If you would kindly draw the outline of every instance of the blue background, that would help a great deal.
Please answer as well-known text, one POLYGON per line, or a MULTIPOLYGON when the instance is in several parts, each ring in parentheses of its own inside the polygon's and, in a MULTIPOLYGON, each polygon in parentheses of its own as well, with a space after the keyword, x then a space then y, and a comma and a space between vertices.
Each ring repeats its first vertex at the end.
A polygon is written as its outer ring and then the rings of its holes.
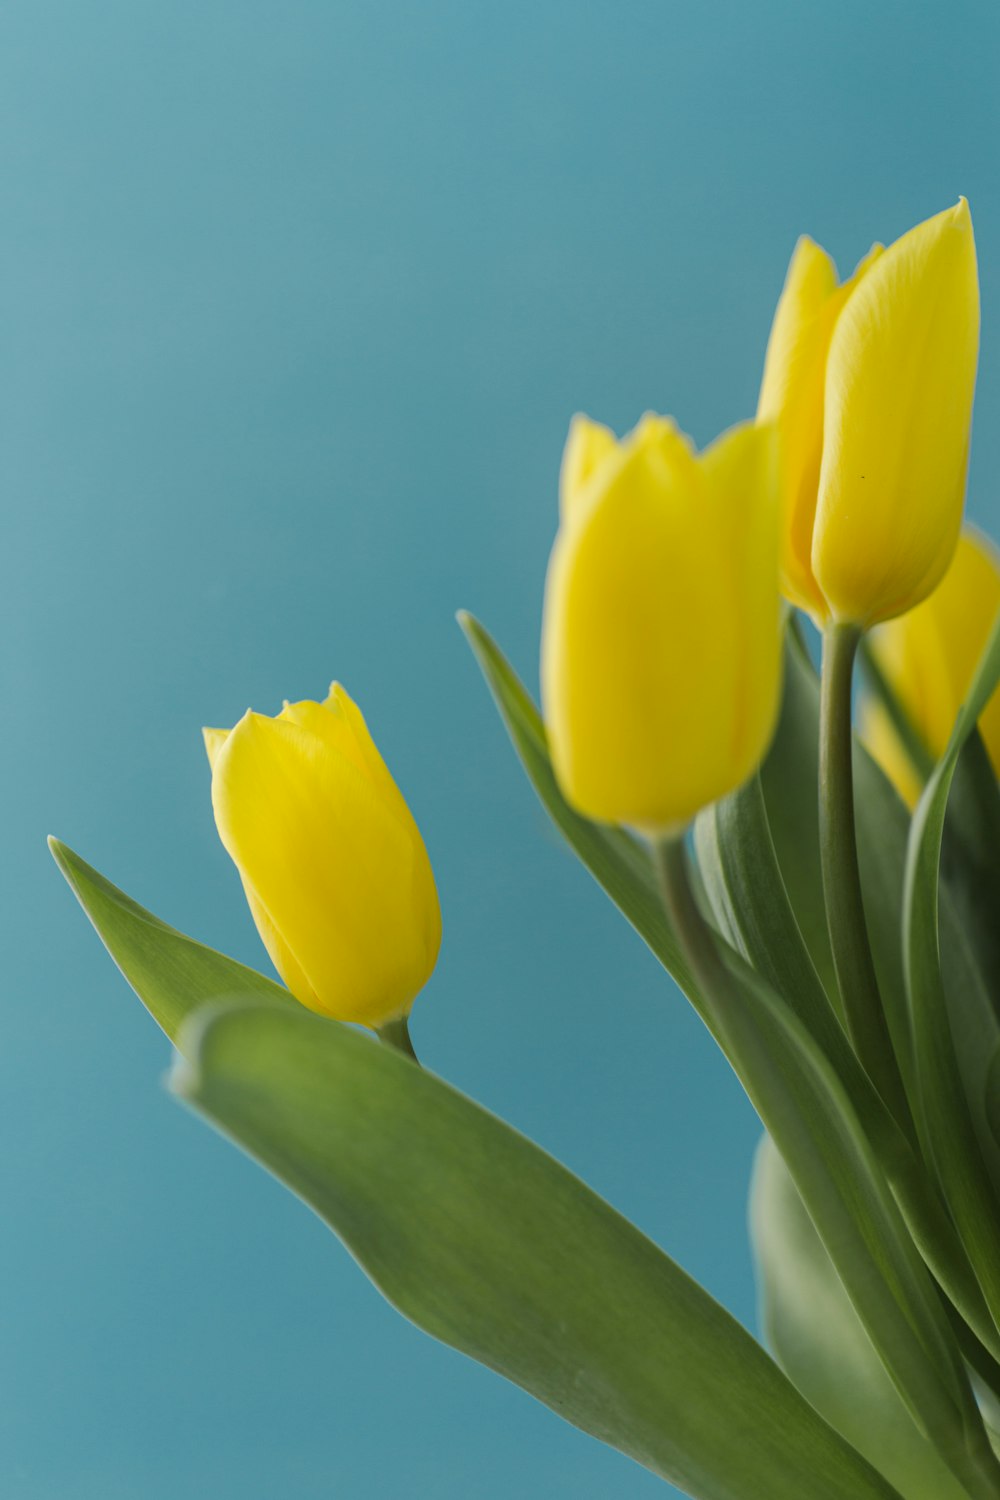
POLYGON ((970 507, 985 525, 997 520, 1000 258, 998 175, 1000 14, 992 0, 648 3, 307 0, 38 0, 0 6, 0 401, 2 405, 3 997, 0 1088, 5 1224, 0 1250, 0 1492, 14 1500, 420 1496, 580 1500, 665 1494, 660 1482, 397 1318, 314 1217, 162 1090, 170 1050, 102 952, 44 849, 53 830, 166 920, 253 964, 266 962, 212 822, 199 727, 323 692, 334 674, 356 695, 427 836, 446 916, 442 961, 413 1021, 418 1048, 430 1064, 541 1141, 614 1201, 748 1323, 755 1316, 743 1201, 757 1126, 737 1084, 677 992, 543 822, 452 617, 457 606, 477 611, 534 685, 540 604, 562 440, 570 414, 581 407, 623 429, 648 407, 674 412, 701 443, 753 409, 769 320, 795 236, 808 229, 849 269, 868 246, 968 194, 981 250, 984 334, 970 507))

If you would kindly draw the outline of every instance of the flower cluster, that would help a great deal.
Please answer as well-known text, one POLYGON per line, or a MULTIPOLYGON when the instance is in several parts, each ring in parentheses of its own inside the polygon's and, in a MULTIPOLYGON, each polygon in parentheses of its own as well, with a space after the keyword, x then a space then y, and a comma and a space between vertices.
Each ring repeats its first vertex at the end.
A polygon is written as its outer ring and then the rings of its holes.
POLYGON ((965 200, 868 255, 846 283, 811 239, 798 243, 774 317, 756 415, 699 452, 671 418, 647 414, 625 438, 582 416, 572 420, 561 467, 559 527, 546 580, 541 647, 542 715, 482 626, 460 617, 529 777, 558 829, 696 1008, 740 1079, 764 1126, 751 1189, 751 1220, 769 1354, 670 1259, 549 1156, 417 1064, 407 1016, 436 963, 442 924, 431 864, 418 828, 357 707, 344 690, 204 732, 216 824, 282 985, 182 935, 138 906, 60 843, 52 849, 115 960, 179 1052, 170 1086, 318 1210, 389 1298, 417 1324, 514 1380, 571 1421, 704 1500, 1000 1500, 1000 904, 1000 561, 984 536, 962 524, 979 334, 978 278, 971 220, 965 200), (823 637, 817 673, 799 610, 823 637), (854 673, 859 654, 866 673, 854 732, 854 673), (341 1022, 372 1028, 384 1047, 341 1022))
MULTIPOLYGON (((971 217, 964 199, 884 248, 875 247, 842 285, 828 255, 807 237, 795 249, 768 343, 756 421, 732 428, 701 454, 672 419, 648 415, 623 439, 583 416, 573 420, 561 467, 559 531, 549 569, 542 638, 542 698, 554 767, 567 800, 587 817, 659 836, 684 830, 699 811, 744 784, 767 751, 781 697, 782 594, 824 627, 896 621, 877 635, 877 657, 930 751, 940 754, 993 619, 1000 576, 986 545, 969 534, 944 585, 961 527, 979 332, 978 280, 971 217)), ((441 923, 431 871, 418 831, 353 702, 336 686, 326 704, 289 704, 275 720, 250 712, 229 736, 207 730, 216 819, 270 956, 296 998, 328 1015, 377 1025, 405 1012, 435 966, 441 923)), ((881 761, 912 800, 917 775, 878 703, 868 709, 868 735, 881 761)), ((987 719, 1000 736, 1000 705, 987 719)))

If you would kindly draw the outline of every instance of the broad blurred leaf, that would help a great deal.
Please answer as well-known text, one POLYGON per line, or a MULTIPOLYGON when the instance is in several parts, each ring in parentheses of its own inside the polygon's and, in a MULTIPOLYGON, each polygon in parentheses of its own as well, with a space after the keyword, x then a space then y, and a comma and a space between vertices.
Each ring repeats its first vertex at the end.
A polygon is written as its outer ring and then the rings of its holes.
POLYGON ((49 839, 53 856, 116 964, 158 1024, 175 1043, 182 1022, 192 1010, 205 1003, 235 995, 250 995, 298 1008, 298 1004, 285 988, 255 971, 176 931, 137 904, 60 841, 49 839))
POLYGON ((173 1087, 280 1177, 332 1226, 383 1293, 419 1326, 518 1383, 574 1423, 704 1500, 846 1500, 894 1493, 815 1413, 740 1326, 645 1237, 544 1152, 439 1080, 336 1022, 251 1004, 214 1008, 191 1021, 185 1049, 191 1060, 176 1072, 173 1087))
POLYGON ((879 1359, 812 1224, 778 1151, 765 1135, 756 1155, 750 1198, 750 1222, 758 1274, 762 1326, 769 1345, 782 1367, 813 1406, 890 1480, 907 1500, 962 1500, 966 1493, 915 1425, 879 1359))
POLYGON ((163 1029, 182 1049, 201 1035, 183 1023, 214 1000, 240 998, 253 1006, 244 1023, 253 1061, 240 1086, 236 1122, 253 1092, 263 1112, 242 1132, 228 1116, 211 1062, 230 1059, 228 1011, 220 1019, 199 1076, 208 1093, 202 1105, 327 1216, 393 1301, 428 1330, 512 1377, 577 1423, 703 1496, 793 1495, 814 1462, 830 1470, 828 1497, 890 1494, 811 1412, 750 1337, 673 1263, 546 1155, 443 1084, 346 1028, 308 1015, 280 986, 160 922, 56 840, 53 854, 119 967, 163 1029), (262 1046, 268 1013, 293 1022, 287 1032, 262 1046), (742 1404, 748 1413, 721 1439, 717 1415, 742 1404), (307 1155, 286 1163, 289 1129, 305 1133, 307 1155), (704 1381, 704 1402, 690 1412, 681 1399, 704 1381), (679 1410, 668 1434, 660 1430, 671 1400, 679 1410), (566 1272, 566 1257, 582 1264, 578 1281, 566 1272), (552 1241, 562 1214, 565 1250, 552 1241), (528 1201, 518 1206, 522 1170, 528 1201), (620 1273, 623 1295, 609 1289, 620 1273), (317 1170, 314 1150, 328 1154, 317 1170))
POLYGON ((960 1069, 951 1031, 939 948, 939 874, 943 834, 949 793, 960 753, 1000 678, 1000 627, 998 623, 973 681, 945 753, 932 774, 914 814, 907 859, 904 939, 916 1072, 928 1146, 952 1215, 995 1321, 1000 1320, 1000 1208, 963 1089, 960 1069))

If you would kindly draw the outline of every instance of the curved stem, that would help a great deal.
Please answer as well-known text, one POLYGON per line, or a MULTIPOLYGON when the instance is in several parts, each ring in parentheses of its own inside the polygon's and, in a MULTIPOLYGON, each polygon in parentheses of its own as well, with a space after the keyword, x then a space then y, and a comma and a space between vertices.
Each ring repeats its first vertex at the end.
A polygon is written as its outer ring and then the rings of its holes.
POLYGON ((912 1139, 912 1119, 881 999, 867 929, 858 861, 853 784, 851 697, 853 665, 862 633, 857 626, 833 623, 824 631, 821 686, 819 763, 819 817, 822 876, 830 944, 848 1032, 858 1056, 889 1109, 912 1139))

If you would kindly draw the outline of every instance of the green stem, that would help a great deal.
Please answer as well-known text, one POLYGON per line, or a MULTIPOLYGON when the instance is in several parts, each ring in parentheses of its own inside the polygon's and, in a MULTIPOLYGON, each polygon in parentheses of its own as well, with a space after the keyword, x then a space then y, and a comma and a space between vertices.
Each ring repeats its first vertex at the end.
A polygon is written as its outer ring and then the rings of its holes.
POLYGON ((853 666, 861 634, 859 627, 833 623, 824 632, 821 687, 819 764, 819 815, 822 876, 830 943, 848 1032, 858 1056, 889 1109, 910 1138, 913 1134, 912 1119, 882 1004, 867 929, 858 861, 853 785, 851 698, 853 666))
POLYGON ((413 1046, 409 1031, 408 1016, 404 1015, 387 1022, 376 1030, 376 1035, 383 1044, 394 1048, 409 1058, 420 1067, 419 1060, 413 1046))

